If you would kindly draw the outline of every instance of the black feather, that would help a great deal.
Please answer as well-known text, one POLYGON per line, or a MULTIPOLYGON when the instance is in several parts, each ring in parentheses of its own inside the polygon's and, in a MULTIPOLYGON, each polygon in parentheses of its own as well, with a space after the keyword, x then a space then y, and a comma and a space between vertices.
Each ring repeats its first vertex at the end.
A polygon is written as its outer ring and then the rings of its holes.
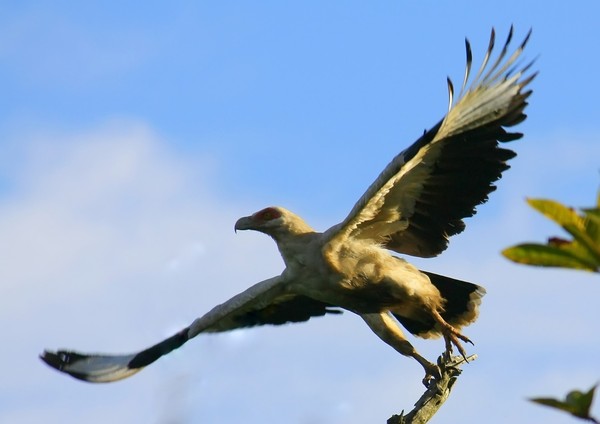
MULTIPOLYGON (((455 321, 459 321, 464 314, 470 311, 479 304, 481 298, 485 293, 485 289, 478 285, 468 282, 425 271, 420 271, 427 275, 432 283, 440 292, 445 301, 444 310, 441 314, 445 321, 452 325, 455 321)), ((434 329, 436 323, 433 318, 429 317, 425 319, 416 319, 394 314, 396 318, 409 332, 415 335, 425 334, 434 329)))

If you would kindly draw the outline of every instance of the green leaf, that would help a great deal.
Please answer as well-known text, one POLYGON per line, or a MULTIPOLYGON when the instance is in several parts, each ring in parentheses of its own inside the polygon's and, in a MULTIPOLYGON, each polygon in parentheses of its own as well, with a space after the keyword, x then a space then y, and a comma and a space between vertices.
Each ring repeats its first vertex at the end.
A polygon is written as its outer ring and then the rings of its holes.
POLYGON ((564 401, 551 398, 532 398, 530 401, 540 404, 558 409, 569 413, 579 418, 590 420, 594 422, 598 422, 594 418, 590 416, 590 410, 595 390, 597 386, 593 386, 589 391, 585 393, 575 390, 568 393, 564 401))
POLYGON ((583 218, 578 215, 576 211, 572 208, 567 207, 556 201, 543 199, 527 199, 529 205, 561 226, 573 226, 581 230, 585 228, 583 218))
POLYGON ((600 250, 595 236, 587 233, 589 220, 581 216, 573 209, 553 200, 537 199, 527 199, 528 203, 535 209, 544 215, 553 220, 561 226, 586 248, 592 257, 600 263, 600 250))
POLYGON ((594 272, 598 270, 597 264, 586 255, 578 254, 575 249, 568 249, 567 245, 572 245, 572 242, 565 241, 566 244, 562 247, 558 247, 551 245, 546 245, 531 243, 522 244, 508 248, 502 251, 502 255, 515 262, 530 265, 553 267, 560 267, 585 270, 594 272))
POLYGON ((540 199, 527 199, 528 203, 535 209, 558 224, 573 237, 573 240, 566 240, 555 237, 549 239, 547 245, 531 243, 523 244, 506 249, 502 252, 505 257, 516 262, 530 265, 560 267, 585 270, 595 272, 600 272, 600 208, 583 209, 583 216, 574 209, 552 200, 540 199))
POLYGON ((600 189, 597 195, 596 203, 596 207, 592 208, 582 208, 586 218, 586 227, 588 234, 594 238, 596 244, 600 245, 600 189))
POLYGON ((600 208, 595 208, 591 209, 582 209, 585 215, 585 228, 587 233, 597 245, 600 245, 600 208))

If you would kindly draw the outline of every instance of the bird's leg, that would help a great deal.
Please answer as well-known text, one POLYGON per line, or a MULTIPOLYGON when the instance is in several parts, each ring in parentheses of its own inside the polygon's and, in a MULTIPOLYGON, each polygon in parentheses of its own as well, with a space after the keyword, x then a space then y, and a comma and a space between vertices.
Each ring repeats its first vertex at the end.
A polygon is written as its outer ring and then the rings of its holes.
POLYGON ((446 352, 450 355, 453 350, 453 344, 457 348, 459 352, 466 362, 468 362, 465 349, 463 347, 460 341, 461 340, 465 342, 473 344, 473 342, 467 337, 462 334, 455 328, 444 320, 437 310, 433 310, 432 315, 436 322, 440 325, 441 329, 445 342, 446 348, 446 352))
POLYGON ((440 379, 441 372, 438 366, 432 363, 419 354, 412 345, 405 337, 397 322, 389 312, 379 313, 361 314, 361 316, 367 324, 377 336, 401 354, 407 356, 414 358, 425 370, 425 376, 423 380, 423 384, 428 387, 432 378, 440 379))

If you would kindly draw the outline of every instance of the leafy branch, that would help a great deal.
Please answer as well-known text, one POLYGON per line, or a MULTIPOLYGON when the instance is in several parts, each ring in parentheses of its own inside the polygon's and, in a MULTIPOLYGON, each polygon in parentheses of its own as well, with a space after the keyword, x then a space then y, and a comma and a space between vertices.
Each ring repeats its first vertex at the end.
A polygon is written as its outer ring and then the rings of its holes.
POLYGON ((551 398, 535 398, 529 399, 533 402, 558 409, 566 412, 576 417, 590 421, 594 423, 599 424, 599 421, 590 416, 590 410, 595 390, 597 386, 597 384, 586 393, 576 390, 569 392, 564 400, 558 400, 551 398))
POLYGON ((509 259, 519 263, 538 266, 559 267, 584 270, 594 272, 600 272, 600 193, 598 194, 596 207, 590 208, 582 208, 579 212, 556 201, 539 199, 527 199, 529 205, 562 227, 572 238, 568 240, 557 237, 548 238, 547 244, 528 243, 520 244, 506 249, 501 253, 509 259))
MULTIPOLYGON (((527 199, 529 205, 562 227, 573 238, 569 240, 557 237, 548 238, 547 244, 528 243, 520 244, 506 249, 501 253, 509 259, 515 262, 529 265, 568 268, 600 273, 600 193, 599 191, 595 208, 581 208, 579 212, 556 201, 539 199, 527 199)), ((568 393, 564 400, 560 400, 552 398, 531 398, 530 401, 564 411, 576 417, 599 424, 600 422, 589 414, 596 386, 586 392, 575 390, 568 393)))

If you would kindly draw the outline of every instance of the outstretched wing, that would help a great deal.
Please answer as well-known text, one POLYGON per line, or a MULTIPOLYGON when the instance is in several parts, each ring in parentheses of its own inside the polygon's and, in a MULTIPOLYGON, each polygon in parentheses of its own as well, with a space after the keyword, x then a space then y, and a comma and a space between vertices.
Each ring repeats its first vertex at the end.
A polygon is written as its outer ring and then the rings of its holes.
POLYGON ((274 277, 253 286, 213 309, 176 334, 151 347, 134 354, 120 355, 86 354, 62 350, 56 352, 46 351, 39 357, 50 366, 75 378, 90 382, 113 382, 130 376, 158 359, 183 345, 187 341, 201 333, 223 332, 236 329, 268 324, 277 325, 288 323, 306 321, 312 317, 342 312, 328 304, 286 292, 281 283, 281 277, 274 277))
POLYGON ((495 61, 489 64, 496 36, 493 29, 488 50, 479 71, 467 89, 472 59, 470 45, 466 40, 467 64, 463 85, 457 102, 453 105, 453 85, 448 79, 450 102, 447 116, 417 140, 414 144, 394 158, 360 199, 343 222, 330 230, 330 242, 347 238, 371 240, 397 252, 422 257, 436 256, 447 247, 449 237, 465 229, 463 218, 473 216, 477 205, 485 202, 489 193, 495 189, 493 182, 501 178, 501 173, 510 167, 505 163, 516 154, 499 146, 499 142, 507 142, 520 138, 523 134, 506 132, 505 128, 518 124, 526 118, 523 112, 531 91, 523 91, 536 75, 524 76, 531 65, 521 66, 517 62, 529 38, 531 31, 511 56, 507 54, 513 31, 512 26, 506 43, 495 61))

